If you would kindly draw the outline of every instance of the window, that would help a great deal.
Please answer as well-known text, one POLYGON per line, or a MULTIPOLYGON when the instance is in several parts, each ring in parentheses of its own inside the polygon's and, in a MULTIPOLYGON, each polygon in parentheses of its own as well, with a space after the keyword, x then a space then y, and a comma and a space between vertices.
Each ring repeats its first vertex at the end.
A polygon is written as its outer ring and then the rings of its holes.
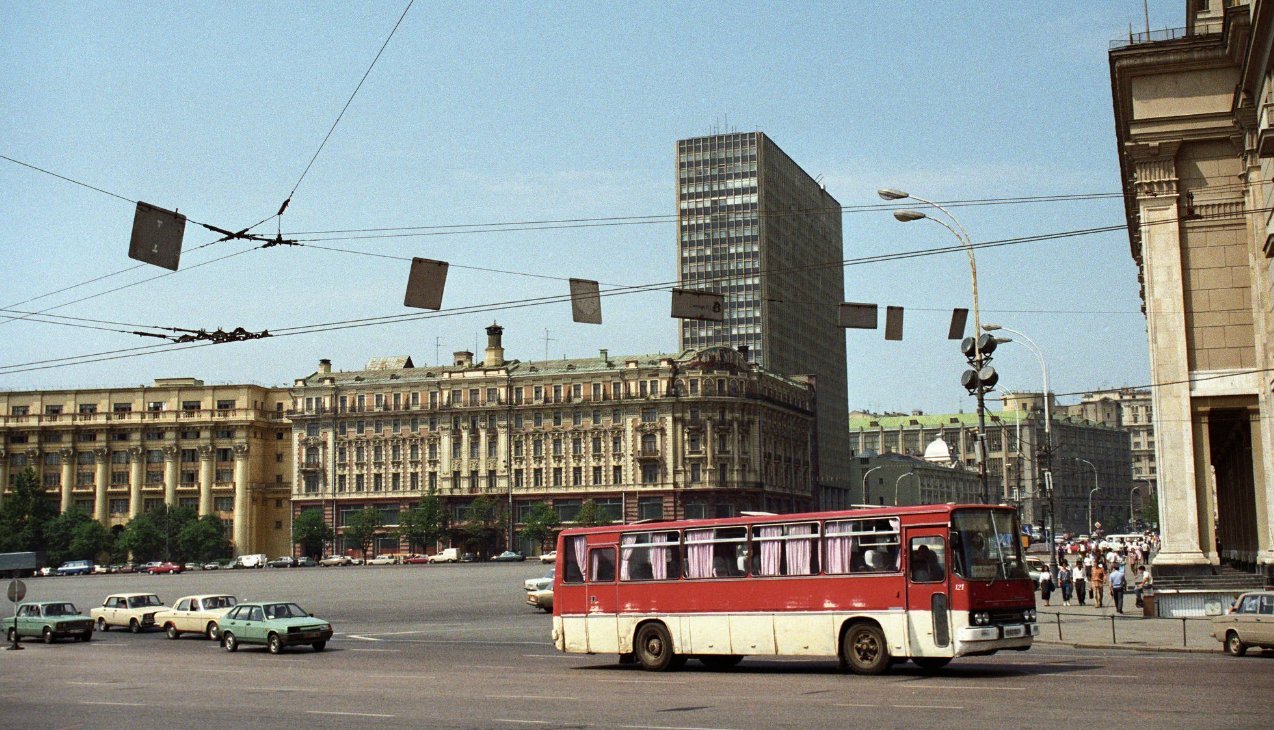
POLYGON ((685 574, 687 578, 740 577, 746 574, 747 546, 747 527, 723 527, 692 530, 687 530, 685 534, 685 574))
POLYGON ((659 482, 659 465, 656 463, 647 463, 641 465, 641 479, 643 484, 653 484, 659 482))
POLYGON ((233 512, 233 497, 226 497, 215 497, 213 509, 217 512, 233 512))
POLYGON ((619 576, 621 581, 658 580, 676 579, 681 574, 680 561, 679 536, 676 531, 625 534, 621 538, 619 576))
POLYGON ((638 513, 639 519, 646 520, 661 520, 663 517, 663 497, 639 497, 638 502, 638 513))
POLYGON ((757 526, 753 531, 753 542, 750 554, 752 574, 761 576, 812 575, 818 573, 818 523, 799 523, 793 524, 757 526))
POLYGON ((218 400, 216 403, 216 410, 230 410, 236 408, 236 402, 233 400, 218 400))
POLYGON ((896 517, 864 520, 827 521, 825 528, 825 572, 832 574, 875 572, 895 572, 901 569, 900 540, 899 536, 900 522, 896 517))
POLYGON ((589 552, 589 568, 587 576, 588 582, 613 582, 615 578, 615 553, 614 548, 607 547, 603 548, 595 548, 589 552))

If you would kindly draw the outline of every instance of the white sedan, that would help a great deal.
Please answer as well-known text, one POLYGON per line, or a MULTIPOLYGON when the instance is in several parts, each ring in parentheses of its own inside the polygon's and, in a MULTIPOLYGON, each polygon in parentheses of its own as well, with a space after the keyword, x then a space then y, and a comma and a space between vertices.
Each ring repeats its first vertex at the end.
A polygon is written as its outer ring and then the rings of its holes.
POLYGON ((551 569, 543 578, 533 578, 527 579, 524 583, 525 590, 529 592, 534 591, 538 591, 552 588, 554 580, 555 569, 551 569))
POLYGON ((552 551, 545 553, 541 554, 539 558, 542 563, 551 564, 556 562, 557 555, 556 551, 552 551))
POLYGON ((216 640, 220 639, 220 622, 226 613, 238 603, 237 598, 230 595, 217 594, 188 596, 180 599, 171 608, 157 612, 154 623, 164 629, 169 639, 176 639, 183 633, 195 633, 204 635, 208 639, 216 640))

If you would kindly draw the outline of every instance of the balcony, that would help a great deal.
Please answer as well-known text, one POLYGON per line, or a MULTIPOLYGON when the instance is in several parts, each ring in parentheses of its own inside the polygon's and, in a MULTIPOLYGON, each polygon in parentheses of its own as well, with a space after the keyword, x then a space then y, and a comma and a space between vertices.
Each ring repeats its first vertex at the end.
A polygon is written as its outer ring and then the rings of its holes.
POLYGON ((658 459, 660 456, 660 449, 656 446, 650 446, 648 445, 635 448, 633 455, 635 459, 644 460, 658 459))

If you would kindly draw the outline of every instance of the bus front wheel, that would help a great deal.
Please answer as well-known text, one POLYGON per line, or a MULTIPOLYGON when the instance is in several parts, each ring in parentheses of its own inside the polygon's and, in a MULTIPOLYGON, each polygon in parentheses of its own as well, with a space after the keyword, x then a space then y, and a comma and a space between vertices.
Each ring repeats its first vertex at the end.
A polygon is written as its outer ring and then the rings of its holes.
POLYGON ((634 653, 638 662, 645 671, 663 671, 673 665, 674 653, 671 639, 667 630, 661 623, 649 623, 640 627, 637 632, 634 653))
POLYGON ((865 675, 879 675, 886 671, 890 665, 890 657, 884 635, 878 627, 868 624, 859 624, 850 628, 846 633, 841 646, 842 659, 854 673, 865 675))

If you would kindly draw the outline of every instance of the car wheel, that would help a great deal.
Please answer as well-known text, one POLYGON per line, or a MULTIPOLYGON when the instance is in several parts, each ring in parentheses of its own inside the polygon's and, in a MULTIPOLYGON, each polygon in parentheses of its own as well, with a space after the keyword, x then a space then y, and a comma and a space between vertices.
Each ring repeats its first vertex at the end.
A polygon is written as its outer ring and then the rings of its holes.
POLYGON ((173 624, 168 623, 165 628, 167 637, 173 640, 177 639, 179 637, 179 633, 173 624))
POLYGON ((133 618, 134 619, 130 619, 129 626, 130 632, 135 633, 140 633, 141 629, 141 626, 137 619, 133 618))
POLYGON ((868 624, 860 624, 850 628, 845 634, 841 646, 842 659, 854 673, 866 675, 879 675, 886 671, 891 663, 886 642, 882 632, 878 627, 868 624))
POLYGON ((45 644, 52 644, 54 641, 54 636, 51 628, 46 626, 42 632, 42 639, 45 644))
POLYGON ((238 648, 238 642, 233 633, 227 632, 223 634, 222 643, 227 652, 236 652, 238 648))
POLYGON ((220 639, 220 633, 218 624, 214 621, 210 621, 206 628, 205 634, 207 638, 214 641, 220 639))
POLYGON ((326 641, 317 641, 312 644, 314 651, 319 652, 323 651, 326 646, 326 641))
POLYGON ((97 621, 97 630, 104 632, 109 631, 109 627, 105 619, 100 616, 97 621))
POLYGON ((282 649, 282 642, 277 634, 271 633, 268 638, 268 648, 270 653, 276 655, 280 653, 282 649))
POLYGON ((638 629, 636 637, 635 655, 642 668, 648 671, 663 671, 669 668, 674 657, 673 645, 667 629, 661 623, 647 623, 638 629))
POLYGON ((10 627, 7 631, 7 641, 10 645, 16 643, 16 632, 14 628, 10 627))
POLYGON ((1226 640, 1225 644, 1226 650, 1231 656, 1240 657, 1244 656, 1248 647, 1240 638, 1236 631, 1230 630, 1226 635, 1226 640))
POLYGON ((713 670, 724 670, 729 669, 739 664, 743 658, 741 655, 708 655, 699 657, 700 662, 706 667, 713 670))
POLYGON ((948 665, 951 659, 943 657, 913 657, 912 660, 923 672, 930 673, 938 671, 948 665))

